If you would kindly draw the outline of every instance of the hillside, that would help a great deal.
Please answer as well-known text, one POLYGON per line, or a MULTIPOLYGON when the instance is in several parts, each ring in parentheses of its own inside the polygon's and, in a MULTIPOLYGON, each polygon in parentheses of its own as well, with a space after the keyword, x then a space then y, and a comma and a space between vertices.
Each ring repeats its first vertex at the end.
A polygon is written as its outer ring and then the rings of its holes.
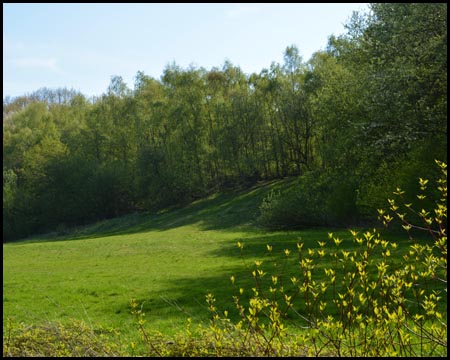
POLYGON ((257 220, 260 213, 259 208, 264 197, 272 190, 277 190, 288 187, 293 182, 294 177, 282 180, 277 180, 260 182, 250 188, 213 194, 206 198, 195 201, 185 207, 173 207, 154 213, 147 212, 135 213, 94 223, 90 225, 68 228, 61 227, 57 231, 42 235, 37 235, 26 239, 21 242, 29 242, 55 240, 64 240, 123 235, 153 231, 164 231, 194 224, 200 230, 219 230, 242 229, 254 231, 260 227, 257 220))
MULTIPOLYGON (((244 274, 245 270, 236 245, 237 241, 246 242, 246 261, 266 256, 266 244, 272 244, 279 253, 285 248, 293 247, 300 236, 308 237, 312 241, 326 237, 326 230, 317 230, 306 232, 269 232, 257 227, 255 222, 262 199, 271 189, 276 189, 292 181, 288 179, 259 184, 248 190, 218 194, 199 200, 184 208, 168 210, 155 214, 136 214, 100 222, 92 225, 31 238, 17 242, 4 244, 3 320, 12 317, 19 321, 35 324, 45 321, 76 319, 118 327, 131 331, 133 325, 129 304, 133 298, 143 303, 149 317, 156 329, 171 333, 184 326, 188 316, 203 322, 208 316, 204 302, 206 292, 214 292, 222 308, 231 310, 233 289, 229 280, 232 274, 244 274)), ((246 274, 246 283, 251 286, 251 278, 246 274)))

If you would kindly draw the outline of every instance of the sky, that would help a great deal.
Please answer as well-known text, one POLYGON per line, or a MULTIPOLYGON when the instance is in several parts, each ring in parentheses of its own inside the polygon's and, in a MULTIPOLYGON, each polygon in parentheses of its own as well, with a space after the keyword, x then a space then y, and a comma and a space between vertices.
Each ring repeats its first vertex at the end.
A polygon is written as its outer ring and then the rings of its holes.
POLYGON ((282 64, 284 50, 291 45, 296 45, 304 61, 308 61, 314 52, 325 49, 329 35, 339 35, 346 32, 344 26, 354 11, 365 11, 369 8, 367 3, 316 3, 306 4, 284 3, 280 4, 262 3, 167 3, 163 4, 125 3, 83 3, 45 4, 3 3, 3 97, 24 95, 43 87, 54 89, 64 87, 78 91, 87 96, 100 95, 106 91, 113 75, 122 76, 130 89, 134 89, 134 79, 138 71, 142 71, 147 75, 159 80, 167 65, 174 62, 185 69, 191 65, 209 70, 214 67, 221 68, 226 60, 240 67, 245 74, 258 73, 273 62, 282 64))

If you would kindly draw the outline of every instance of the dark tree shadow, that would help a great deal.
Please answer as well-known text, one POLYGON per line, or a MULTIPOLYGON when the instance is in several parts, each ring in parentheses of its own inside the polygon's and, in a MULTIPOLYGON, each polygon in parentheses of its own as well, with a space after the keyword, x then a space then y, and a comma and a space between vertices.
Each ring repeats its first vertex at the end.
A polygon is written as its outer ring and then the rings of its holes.
MULTIPOLYGON (((266 292, 261 294, 270 298, 269 288, 272 284, 271 275, 281 275, 278 280, 278 285, 283 285, 287 293, 295 291, 290 279, 293 275, 302 280, 301 270, 298 265, 297 242, 302 241, 299 237, 297 232, 286 232, 274 234, 269 233, 259 236, 251 236, 247 238, 239 238, 234 242, 210 252, 207 256, 240 258, 243 260, 235 266, 229 266, 218 273, 216 270, 213 275, 193 278, 187 277, 181 277, 167 282, 164 286, 164 292, 148 292, 148 296, 143 296, 136 300, 144 312, 149 323, 156 317, 165 316, 179 319, 180 315, 186 319, 191 318, 195 321, 206 324, 211 317, 205 300, 206 294, 210 293, 214 295, 216 301, 215 305, 220 315, 227 311, 231 320, 235 322, 240 320, 238 311, 234 303, 233 296, 239 296, 242 305, 248 306, 249 299, 254 295, 252 289, 258 286, 251 272, 256 269, 255 259, 262 261, 261 269, 268 273, 260 281, 261 288, 266 292), (242 253, 236 244, 238 240, 244 245, 242 253), (267 249, 267 245, 272 245, 272 256, 267 249), (234 284, 229 280, 232 275, 236 278, 234 284), (286 256, 284 249, 290 250, 290 256, 286 256), (238 292, 240 288, 244 289, 243 295, 238 292)), ((325 241, 328 233, 324 229, 309 232, 304 240, 306 247, 319 248, 317 241, 325 241)), ((305 322, 291 310, 288 314, 293 326, 305 326, 305 322)), ((346 238, 348 244, 343 243, 343 248, 351 248, 350 234, 344 230, 340 230, 338 235, 346 238)), ((118 304, 121 311, 131 313, 131 308, 129 303, 118 304)), ((304 311, 303 304, 300 300, 295 306, 295 310, 300 312, 304 311)), ((319 271, 327 263, 323 263, 316 269, 319 271)), ((283 303, 282 296, 279 304, 283 303)))
POLYGON ((11 243, 36 242, 45 242, 67 240, 79 240, 120 235, 128 235, 151 231, 164 231, 184 226, 196 224, 200 230, 246 231, 250 232, 259 231, 257 220, 260 213, 259 208, 263 199, 272 189, 276 189, 293 179, 275 180, 267 182, 262 182, 251 188, 238 191, 234 191, 213 195, 208 198, 199 200, 181 208, 172 208, 152 214, 148 212, 136 213, 113 219, 106 220, 90 225, 67 229, 59 233, 55 232, 13 242, 11 243))

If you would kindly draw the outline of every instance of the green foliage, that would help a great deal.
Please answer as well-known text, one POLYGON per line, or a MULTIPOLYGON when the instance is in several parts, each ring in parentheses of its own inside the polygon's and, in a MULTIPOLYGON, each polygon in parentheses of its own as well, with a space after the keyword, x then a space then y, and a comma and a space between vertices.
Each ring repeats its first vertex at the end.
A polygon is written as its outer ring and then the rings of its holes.
POLYGON ((48 323, 44 325, 30 327, 26 326, 22 323, 17 323, 12 319, 8 319, 7 327, 3 339, 3 357, 101 357, 106 356, 111 357, 118 356, 122 356, 126 354, 122 349, 119 341, 120 335, 116 330, 100 328, 93 329, 83 322, 77 321, 73 321, 67 324, 57 323, 48 323))
POLYGON ((327 216, 329 213, 322 200, 327 189, 325 184, 322 184, 316 174, 312 173, 308 173, 297 179, 283 191, 273 191, 264 198, 260 208, 260 213, 259 221, 263 226, 274 229, 327 225, 328 221, 327 216))
POLYGON ((337 226, 348 225, 357 218, 356 199, 356 186, 351 178, 339 173, 311 172, 303 175, 283 189, 276 192, 269 193, 260 206, 260 213, 259 222, 264 226, 272 229, 287 228, 301 228, 315 226, 337 226))
MULTIPOLYGON (((305 346, 309 355, 318 356, 331 353, 342 356, 446 356, 447 350, 447 237, 446 233, 447 217, 447 172, 445 163, 437 161, 441 174, 435 184, 440 196, 432 208, 417 210, 409 203, 398 204, 393 198, 389 200, 389 212, 380 209, 378 213, 381 221, 386 225, 393 219, 392 213, 402 221, 404 229, 408 231, 411 244, 405 252, 398 252, 398 244, 384 239, 376 229, 360 234, 352 229, 353 247, 346 251, 342 239, 329 232, 328 241, 319 241, 320 251, 304 247, 304 242, 298 243, 298 271, 291 277, 279 267, 278 260, 272 257, 272 272, 262 267, 263 261, 255 261, 256 267, 251 271, 256 284, 247 306, 241 305, 237 294, 234 299, 242 319, 236 327, 252 329, 252 333, 261 333, 266 349, 271 349, 270 355, 280 355, 270 347, 273 337, 281 338, 286 323, 294 316, 308 329, 305 338, 305 346), (412 240, 411 229, 425 230, 432 238, 421 241, 412 240), (423 224, 417 224, 408 220, 408 212, 421 219, 423 224), (325 271, 326 279, 321 281, 316 273, 325 271)), ((416 196, 422 200, 426 198, 428 179, 419 178, 421 193, 416 196)), ((401 198, 405 192, 398 188, 393 194, 401 198)), ((289 347, 292 339, 287 338, 284 345, 289 347)), ((285 249, 284 253, 288 258, 292 251, 285 249)), ((245 245, 238 241, 238 247, 243 250, 245 245)), ((272 253, 272 246, 267 245, 268 252, 272 253)), ((239 294, 243 295, 244 289, 240 288, 239 294)), ((235 283, 235 275, 230 280, 235 283)))
MULTIPOLYGON (((365 181, 360 185, 358 190, 357 205, 363 217, 373 219, 377 209, 385 207, 386 199, 391 197, 392 192, 397 188, 401 188, 405 193, 403 201, 419 207, 419 202, 416 194, 420 191, 420 187, 416 180, 417 176, 428 179, 433 182, 437 180, 439 176, 439 172, 434 163, 432 156, 438 152, 430 148, 433 145, 423 146, 417 143, 417 147, 404 156, 393 162, 382 161, 372 173, 371 177, 365 181)), ((438 200, 440 195, 437 189, 432 189, 425 202, 427 208, 431 207, 438 200)), ((445 154, 441 154, 441 159, 445 159, 445 154)))
POLYGON ((11 237, 16 231, 14 227, 15 214, 14 213, 14 205, 17 188, 17 176, 12 169, 6 170, 5 168, 3 171, 3 239, 7 239, 11 237))
POLYGON ((130 212, 133 208, 133 184, 130 178, 130 171, 128 165, 120 161, 116 161, 97 167, 94 171, 91 178, 88 179, 88 192, 92 198, 93 206, 90 210, 95 214, 95 218, 99 219, 104 218, 111 218, 120 216, 130 212))
MULTIPOLYGON (((215 305, 216 300, 212 294, 206 294, 206 301, 211 318, 209 326, 198 325, 195 329, 192 325, 192 319, 188 319, 186 329, 180 332, 173 337, 166 337, 161 333, 149 330, 146 326, 145 315, 133 299, 131 303, 132 312, 136 319, 142 338, 143 347, 138 347, 135 342, 131 342, 132 355, 145 356, 172 357, 176 356, 189 357, 229 357, 252 356, 302 356, 306 354, 301 336, 290 337, 289 341, 286 341, 287 336, 282 324, 275 320, 281 318, 276 308, 272 308, 272 316, 274 320, 274 326, 267 334, 254 328, 245 326, 243 321, 234 325, 228 317, 228 311, 219 314, 215 305)), ((267 303, 254 301, 249 309, 252 321, 258 322, 259 312, 267 307, 267 303)))
POLYGON ((47 183, 46 188, 42 195, 42 199, 40 208, 42 222, 49 225, 48 230, 52 230, 60 224, 64 224, 68 226, 73 226, 92 219, 93 203, 93 192, 89 188, 89 182, 94 175, 95 168, 95 164, 91 161, 73 156, 66 156, 48 164, 46 170, 47 183))

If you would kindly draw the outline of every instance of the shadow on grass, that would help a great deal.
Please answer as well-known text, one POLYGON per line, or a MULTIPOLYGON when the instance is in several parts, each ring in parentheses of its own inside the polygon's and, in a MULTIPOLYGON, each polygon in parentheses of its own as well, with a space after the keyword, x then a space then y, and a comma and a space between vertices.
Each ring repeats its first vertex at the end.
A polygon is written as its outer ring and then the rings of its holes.
MULTIPOLYGON (((156 317, 191 318, 195 321, 205 323, 211 318, 205 299, 206 294, 212 293, 216 300, 215 306, 222 317, 226 310, 231 320, 235 323, 240 320, 238 311, 234 303, 233 296, 239 296, 240 304, 248 309, 249 300, 254 294, 252 287, 261 290, 259 294, 262 298, 274 299, 275 295, 282 308, 286 308, 282 294, 273 295, 269 290, 273 285, 272 275, 278 276, 277 287, 283 286, 286 294, 291 295, 296 292, 297 288, 291 281, 291 277, 296 277, 301 284, 303 280, 303 274, 299 262, 297 247, 298 242, 304 242, 303 256, 307 255, 307 249, 320 250, 318 241, 326 241, 328 250, 332 246, 328 237, 326 228, 311 231, 274 233, 257 236, 257 234, 235 239, 244 245, 242 253, 235 243, 226 245, 209 253, 209 256, 241 258, 242 262, 234 266, 228 266, 219 273, 215 270, 214 275, 192 278, 187 277, 179 278, 166 283, 164 292, 153 292, 136 300, 146 314, 146 319, 150 322, 156 317), (265 275, 256 282, 251 272, 258 269, 264 270, 265 275), (272 253, 268 252, 267 245, 272 246, 272 253), (235 277, 234 285, 230 279, 231 275, 235 277), (258 268, 255 260, 262 261, 258 268), (285 249, 289 250, 290 254, 286 256, 285 249), (240 296, 240 288, 245 290, 240 296)), ((293 311, 289 309, 286 319, 291 327, 300 329, 308 324, 298 314, 306 314, 305 301, 300 295, 294 302, 293 311)), ((324 269, 332 267, 338 268, 338 264, 333 264, 328 256, 324 258, 316 258, 313 279, 318 283, 327 281, 324 269)), ((339 247, 339 251, 343 250, 348 251, 354 249, 355 245, 348 230, 339 230, 333 234, 343 240, 339 247)), ((320 300, 329 304, 327 315, 338 316, 338 309, 333 304, 333 289, 329 288, 327 292, 321 296, 320 300)), ((400 258, 401 253, 411 244, 405 236, 400 237, 396 236, 394 240, 400 245, 398 251, 393 251, 393 256, 400 258)), ((130 312, 130 305, 121 303, 121 310, 130 312)), ((338 285, 335 290, 339 292, 343 285, 338 281, 338 285)), ((339 278, 344 275, 340 273, 339 278)))
MULTIPOLYGON (((211 317, 206 300, 206 295, 211 293, 216 300, 215 305, 219 314, 223 317, 224 311, 228 311, 230 319, 236 322, 239 320, 239 314, 234 303, 233 296, 239 296, 242 305, 247 306, 249 299, 253 296, 252 288, 255 287, 255 281, 243 266, 229 269, 218 275, 199 277, 195 279, 189 278, 180 278, 172 282, 167 284, 163 292, 151 292, 135 300, 144 313, 148 324, 153 324, 158 320, 163 319, 169 324, 168 318, 178 322, 173 330, 180 330, 179 323, 185 321, 190 318, 196 323, 202 323, 206 324, 211 317), (229 281, 232 274, 237 279, 234 285, 229 281), (243 295, 238 294, 240 287, 244 289, 243 295)), ((131 311, 130 302, 118 304, 120 312, 129 313, 131 319, 131 311)))
MULTIPOLYGON (((264 291, 262 295, 271 298, 269 288, 273 285, 271 275, 278 275, 278 286, 283 285, 287 293, 294 292, 294 287, 290 280, 293 275, 302 280, 301 270, 298 264, 297 242, 302 241, 298 232, 282 232, 284 233, 269 234, 239 238, 233 243, 210 252, 206 256, 239 258, 242 260, 234 266, 228 266, 219 272, 215 270, 213 275, 192 278, 188 277, 181 277, 165 283, 163 292, 149 292, 147 296, 142 296, 136 300, 146 315, 146 320, 150 323, 156 319, 163 317, 177 319, 190 317, 195 321, 204 323, 211 318, 205 299, 207 293, 213 294, 216 300, 215 304, 221 317, 226 310, 231 320, 235 322, 239 321, 239 314, 233 300, 233 296, 239 296, 242 305, 247 307, 249 300, 253 295, 253 290, 257 285, 251 271, 256 270, 255 260, 263 261, 260 268, 267 273, 260 281, 264 291), (241 241, 244 246, 242 253, 237 246, 236 241, 241 241), (267 251, 267 244, 272 245, 272 255, 267 251), (290 250, 290 255, 286 256, 284 249, 290 250), (235 276, 235 283, 231 283, 231 276, 235 276), (245 290, 240 296, 240 288, 245 290)), ((324 229, 301 233, 305 240, 305 247, 319 248, 317 241, 324 241, 328 234, 324 229)), ((305 326, 305 322, 292 312, 288 312, 288 318, 293 321, 292 326, 305 326)), ((122 303, 118 304, 120 312, 131 312, 130 303, 122 303)), ((350 234, 342 229, 337 235, 347 239, 348 246, 351 247, 350 234)), ((299 312, 304 312, 304 301, 296 301, 295 310, 299 312)), ((326 277, 321 268, 328 265, 325 261, 317 265, 317 271, 321 270, 319 277, 326 277)), ((282 295, 278 295, 280 302, 284 304, 282 295)))

